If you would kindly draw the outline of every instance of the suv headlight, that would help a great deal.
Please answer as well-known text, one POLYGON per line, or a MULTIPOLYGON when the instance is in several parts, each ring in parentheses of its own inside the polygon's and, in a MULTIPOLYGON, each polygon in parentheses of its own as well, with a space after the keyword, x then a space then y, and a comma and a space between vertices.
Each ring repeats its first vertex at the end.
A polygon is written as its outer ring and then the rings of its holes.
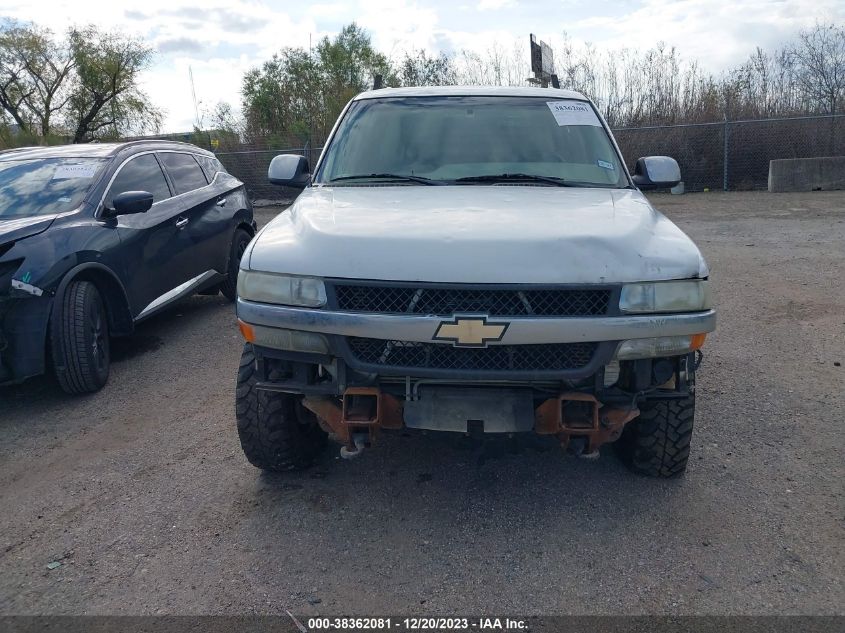
POLYGON ((673 281, 642 283, 625 284, 622 288, 620 299, 620 310, 625 313, 691 312, 707 310, 711 307, 708 282, 704 280, 686 280, 684 281, 673 281))
POLYGON ((320 307, 326 305, 326 295, 325 286, 322 280, 308 277, 300 277, 253 271, 241 270, 238 275, 237 286, 238 296, 244 300, 265 303, 297 306, 320 307))

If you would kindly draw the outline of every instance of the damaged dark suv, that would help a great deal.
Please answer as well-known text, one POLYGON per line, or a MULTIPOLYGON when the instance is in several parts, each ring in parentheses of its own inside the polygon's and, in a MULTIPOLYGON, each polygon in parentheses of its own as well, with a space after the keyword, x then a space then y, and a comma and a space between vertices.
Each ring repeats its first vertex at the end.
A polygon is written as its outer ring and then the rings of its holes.
POLYGON ((222 293, 233 301, 240 258, 255 232, 252 208, 242 183, 227 172, 213 154, 188 144, 165 141, 134 142, 17 149, 0 153, 0 385, 19 382, 52 368, 61 387, 70 394, 96 391, 106 383, 110 371, 109 337, 131 333, 135 324, 193 292, 222 293))

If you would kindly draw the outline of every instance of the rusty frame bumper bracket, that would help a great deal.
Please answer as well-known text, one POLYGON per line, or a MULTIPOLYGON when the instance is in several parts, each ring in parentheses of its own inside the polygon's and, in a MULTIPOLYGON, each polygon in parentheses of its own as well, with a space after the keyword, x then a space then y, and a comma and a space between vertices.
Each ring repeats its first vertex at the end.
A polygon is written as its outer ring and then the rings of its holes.
POLYGON ((588 443, 586 452, 592 454, 603 444, 615 441, 620 437, 625 424, 639 415, 639 409, 621 409, 603 405, 594 395, 577 392, 566 392, 545 401, 535 409, 535 432, 542 435, 557 435, 565 448, 574 437, 585 437, 588 443), (591 403, 589 424, 576 424, 576 421, 567 419, 565 413, 565 403, 572 401, 591 403))
POLYGON ((404 426, 402 404, 396 397, 382 392, 377 387, 350 387, 344 393, 340 402, 336 398, 314 397, 305 397, 301 404, 316 415, 321 425, 330 435, 332 439, 347 446, 351 449, 355 447, 352 436, 353 432, 367 432, 368 444, 373 442, 380 429, 400 429, 404 426), (367 402, 367 398, 373 398, 374 401, 367 402))

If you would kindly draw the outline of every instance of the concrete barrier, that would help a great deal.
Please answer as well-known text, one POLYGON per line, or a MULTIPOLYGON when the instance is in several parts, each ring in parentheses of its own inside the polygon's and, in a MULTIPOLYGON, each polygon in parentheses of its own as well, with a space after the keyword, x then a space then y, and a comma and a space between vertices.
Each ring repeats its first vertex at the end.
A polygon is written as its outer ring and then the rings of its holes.
POLYGON ((768 192, 791 192, 821 190, 834 190, 845 189, 845 155, 836 157, 829 157, 771 160, 769 169, 768 186, 768 192))

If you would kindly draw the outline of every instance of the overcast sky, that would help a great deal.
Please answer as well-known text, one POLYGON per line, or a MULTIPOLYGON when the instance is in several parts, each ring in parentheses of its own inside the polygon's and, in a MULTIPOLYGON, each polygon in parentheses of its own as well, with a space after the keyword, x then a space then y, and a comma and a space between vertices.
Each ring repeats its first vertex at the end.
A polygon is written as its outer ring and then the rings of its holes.
POLYGON ((237 106, 242 72, 266 59, 285 45, 308 47, 310 40, 333 34, 353 20, 368 29, 377 48, 388 54, 419 48, 448 51, 469 48, 483 51, 495 41, 510 48, 516 41, 526 45, 531 31, 552 44, 566 32, 576 41, 589 41, 603 48, 647 49, 660 41, 677 48, 685 59, 697 58, 705 69, 717 73, 744 60, 756 47, 773 48, 816 21, 845 23, 845 0, 622 0, 602 1, 550 0, 375 0, 311 2, 304 0, 41 0, 1 0, 0 16, 35 22, 62 33, 69 25, 95 24, 143 36, 159 50, 154 67, 144 76, 144 88, 166 113, 164 132, 191 130, 195 118, 188 71, 192 67, 200 108, 225 100, 237 106))

